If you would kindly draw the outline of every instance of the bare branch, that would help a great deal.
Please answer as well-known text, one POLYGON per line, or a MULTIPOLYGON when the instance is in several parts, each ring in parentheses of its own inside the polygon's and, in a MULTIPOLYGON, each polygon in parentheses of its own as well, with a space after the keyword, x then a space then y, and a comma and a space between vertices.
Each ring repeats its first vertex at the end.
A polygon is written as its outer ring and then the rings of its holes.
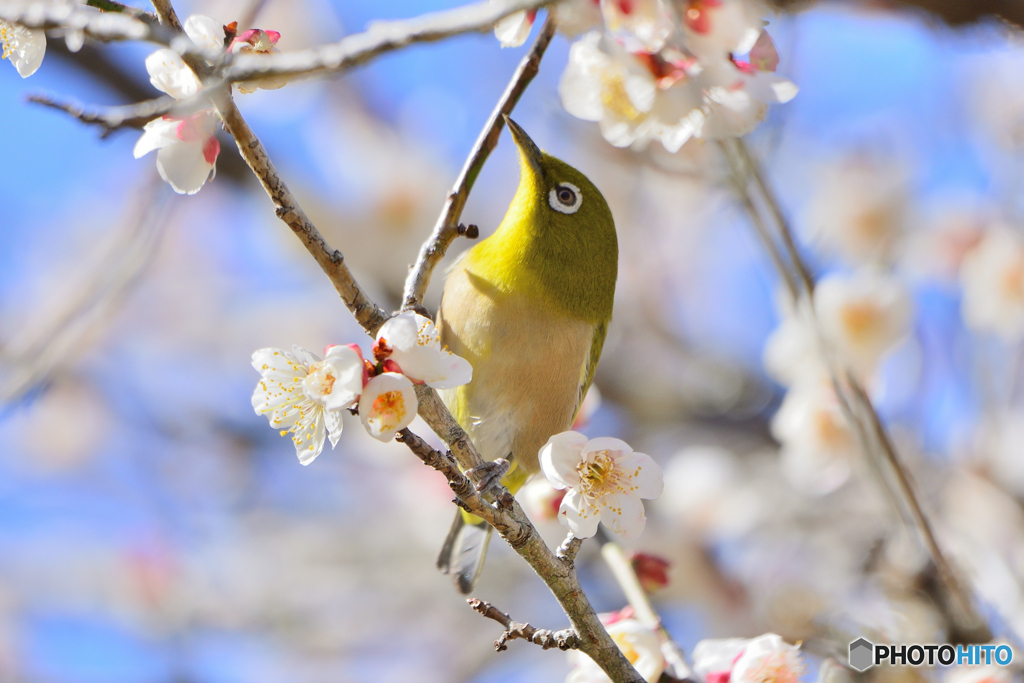
POLYGON ((582 545, 583 539, 577 537, 570 531, 564 540, 559 546, 556 551, 557 557, 571 566, 574 562, 577 554, 582 545))
POLYGON ((459 220, 473 185, 490 153, 497 145, 504 123, 504 116, 510 114, 529 84, 539 71, 540 62, 555 32, 554 20, 549 16, 528 54, 523 58, 475 143, 447 199, 430 238, 423 246, 406 282, 403 300, 403 310, 420 309, 429 284, 432 271, 444 256, 449 246, 460 233, 459 220))
POLYGON ((200 54, 215 59, 217 55, 209 54, 194 45, 188 38, 157 23, 152 15, 144 12, 106 12, 74 2, 42 2, 38 0, 0 0, 0 19, 30 28, 80 30, 87 36, 103 42, 132 40, 137 41, 151 41, 172 47, 180 52, 200 54))
POLYGON ((507 650, 507 641, 518 639, 526 640, 540 646, 544 649, 557 648, 561 650, 578 649, 580 645, 580 639, 575 630, 570 628, 557 631, 553 631, 546 629, 537 629, 526 623, 515 622, 510 616, 502 612, 489 603, 475 598, 471 598, 466 601, 478 613, 501 624, 506 629, 495 642, 495 651, 502 651, 507 650))
POLYGON ((173 98, 166 96, 126 106, 90 107, 76 102, 58 100, 42 94, 28 96, 28 101, 65 112, 83 123, 99 125, 104 129, 104 136, 115 130, 122 128, 132 128, 141 129, 150 121, 172 111, 185 115, 192 112, 178 110, 177 103, 173 98))
POLYGON ((221 74, 230 82, 254 80, 268 76, 299 76, 334 73, 360 65, 383 53, 400 49, 415 43, 436 41, 464 33, 488 30, 499 20, 517 11, 533 9, 549 4, 554 0, 505 0, 492 2, 485 0, 468 5, 422 15, 412 19, 375 22, 364 32, 349 36, 336 43, 305 50, 268 55, 238 55, 221 74))

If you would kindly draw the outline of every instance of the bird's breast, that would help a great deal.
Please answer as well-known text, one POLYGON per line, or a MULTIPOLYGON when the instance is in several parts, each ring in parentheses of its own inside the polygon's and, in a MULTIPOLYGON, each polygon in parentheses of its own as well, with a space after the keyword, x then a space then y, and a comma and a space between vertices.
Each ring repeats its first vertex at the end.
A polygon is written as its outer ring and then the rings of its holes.
POLYGON ((594 339, 595 325, 569 316, 542 300, 519 291, 501 289, 460 263, 451 272, 446 283, 439 319, 442 342, 453 352, 467 359, 473 365, 473 380, 469 385, 445 392, 443 396, 456 418, 467 430, 486 459, 510 456, 530 473, 537 470, 537 452, 550 436, 569 428, 578 403, 583 373, 594 339))

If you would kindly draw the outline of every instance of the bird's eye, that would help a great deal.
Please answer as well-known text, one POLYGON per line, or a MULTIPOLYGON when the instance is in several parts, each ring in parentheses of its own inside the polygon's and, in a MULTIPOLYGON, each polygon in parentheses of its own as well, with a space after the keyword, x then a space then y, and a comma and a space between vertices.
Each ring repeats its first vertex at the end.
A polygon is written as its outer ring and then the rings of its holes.
POLYGON ((582 203, 582 195, 578 187, 570 183, 561 183, 550 190, 549 197, 549 203, 551 207, 557 211, 568 214, 572 214, 579 210, 582 203))

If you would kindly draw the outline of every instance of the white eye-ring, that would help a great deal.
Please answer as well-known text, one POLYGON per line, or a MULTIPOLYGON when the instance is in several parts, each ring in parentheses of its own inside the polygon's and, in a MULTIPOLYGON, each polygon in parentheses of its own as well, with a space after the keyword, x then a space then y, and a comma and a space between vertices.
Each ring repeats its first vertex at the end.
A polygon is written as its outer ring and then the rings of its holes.
POLYGON ((571 183, 563 182, 551 189, 549 195, 549 203, 551 207, 557 211, 567 214, 572 214, 577 212, 582 204, 582 194, 579 188, 571 183))

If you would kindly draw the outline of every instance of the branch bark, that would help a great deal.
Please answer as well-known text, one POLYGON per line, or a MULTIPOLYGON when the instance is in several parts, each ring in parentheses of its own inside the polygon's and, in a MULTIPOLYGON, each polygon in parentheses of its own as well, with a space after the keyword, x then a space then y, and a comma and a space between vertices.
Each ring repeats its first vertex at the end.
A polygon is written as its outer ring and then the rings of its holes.
POLYGON ((495 651, 502 651, 507 650, 507 641, 518 639, 526 640, 540 646, 545 650, 556 647, 561 650, 578 649, 580 641, 578 634, 572 629, 564 629, 557 631, 545 629, 538 629, 526 623, 516 622, 507 614, 499 610, 489 603, 475 598, 471 598, 466 601, 476 612, 501 624, 506 629, 495 642, 495 651))
POLYGON ((414 310, 424 312, 422 305, 433 270, 444 256, 449 246, 459 234, 459 221, 470 191, 491 152, 496 148, 504 123, 504 116, 510 114, 530 83, 539 71, 540 62, 555 32, 555 24, 550 14, 526 57, 522 60, 476 141, 447 199, 430 237, 423 246, 405 284, 402 310, 414 310))

